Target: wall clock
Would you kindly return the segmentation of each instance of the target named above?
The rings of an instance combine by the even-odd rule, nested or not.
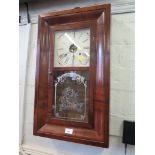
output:
[[[69,10],[57,11],[44,14],[39,16],[38,33],[38,43],[37,60],[36,73],[35,96],[34,121],[34,135],[80,143],[103,147],[108,147],[109,141],[109,83],[109,71],[110,57],[109,44],[110,22],[110,4],[105,4],[103,5],[98,5],[80,8],[76,8]]]

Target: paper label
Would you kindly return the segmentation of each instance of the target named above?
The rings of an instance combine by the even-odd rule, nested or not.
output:
[[[67,128],[65,128],[65,133],[68,134],[73,134],[73,129]]]

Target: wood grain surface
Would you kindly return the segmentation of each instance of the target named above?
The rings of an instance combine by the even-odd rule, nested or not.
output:
[[[103,147],[109,147],[109,98],[110,76],[110,16],[111,4],[105,4],[103,5],[98,5],[87,7],[51,12],[44,14],[39,16],[38,31],[37,55],[36,74],[35,83],[34,126],[33,131],[34,135],[41,136],[80,143]],[[88,118],[88,122],[81,122],[71,121],[55,118],[54,118],[52,114],[53,94],[53,89],[51,85],[54,80],[54,71],[81,71],[89,73],[89,91]],[[62,67],[54,68],[54,32],[57,30],[62,30],[79,28],[83,28],[85,27],[89,27],[91,32],[91,36],[90,67],[68,67],[70,68]],[[65,131],[66,128],[73,128],[73,134],[66,134]]]

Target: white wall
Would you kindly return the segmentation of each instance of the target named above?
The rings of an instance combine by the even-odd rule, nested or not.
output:
[[[68,142],[35,136],[33,136],[33,121],[34,99],[35,71],[36,59],[36,54],[37,32],[38,24],[31,24],[29,40],[29,45],[25,48],[25,44],[21,44],[20,51],[27,49],[28,60],[26,61],[26,58],[24,54],[21,57],[23,63],[27,62],[27,71],[26,75],[23,75],[23,72],[21,72],[20,80],[22,77],[22,75],[26,78],[24,108],[25,117],[23,122],[24,126],[24,135],[22,148],[28,153],[37,155],[42,152],[42,155],[48,154],[59,155],[95,155],[124,155],[124,144],[121,143],[122,129],[122,120],[134,120],[135,113],[134,112],[134,49],[134,13],[123,13],[121,14],[113,14],[111,18],[111,75],[110,80],[111,82],[110,95],[110,147],[111,148],[107,149]],[[134,146],[129,146],[127,155],[134,155]],[[25,36],[23,28],[20,28],[20,37],[21,41]],[[54,8],[59,8],[59,5],[54,5]],[[43,5],[40,9],[43,11],[45,9]],[[23,68],[23,64],[21,62],[19,67]],[[35,8],[30,11],[35,13]],[[21,27],[28,27],[26,25]],[[22,104],[21,100],[19,104]]]
[[[20,130],[19,139],[21,145],[23,138],[23,136],[22,138],[23,134],[23,127],[24,115],[25,97],[26,85],[27,69],[28,54],[29,40],[29,36],[30,24],[25,25],[27,26],[20,26],[19,29],[19,104],[20,102],[19,106],[20,110],[19,109],[20,115],[19,113],[20,117],[19,120],[20,126]]]

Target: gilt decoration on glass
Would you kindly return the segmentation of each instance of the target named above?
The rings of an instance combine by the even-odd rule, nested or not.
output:
[[[53,112],[55,117],[58,118],[62,119],[78,121],[83,122],[87,122],[88,120],[88,110],[87,106],[88,96],[88,72],[76,71],[66,71],[61,72],[55,71],[54,76],[55,81],[54,84],[54,99]]]

